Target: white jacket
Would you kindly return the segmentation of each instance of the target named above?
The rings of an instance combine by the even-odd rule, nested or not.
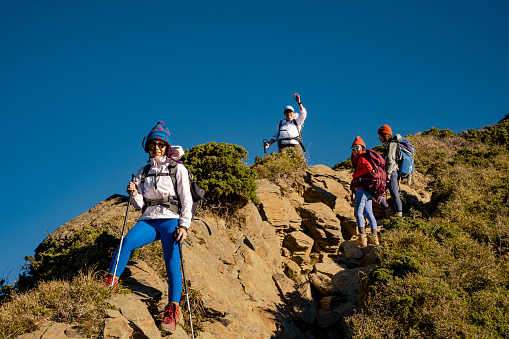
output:
[[[179,197],[181,204],[181,211],[180,216],[176,214],[166,207],[161,205],[149,206],[138,220],[164,219],[170,219],[179,218],[179,226],[183,226],[189,228],[192,217],[192,197],[190,189],[189,178],[187,169],[181,164],[177,164],[176,171],[177,195],[170,176],[160,176],[162,177],[147,176],[143,184],[141,184],[141,177],[145,168],[141,166],[136,175],[136,181],[138,185],[138,194],[130,200],[136,209],[141,209],[144,205],[143,197],[150,200],[165,198],[169,196],[174,198]],[[158,158],[149,158],[151,166],[149,174],[168,173],[168,165],[171,160],[165,156]],[[157,190],[155,190],[155,185],[154,180],[157,180]]]
[[[304,106],[300,113],[294,113],[294,119],[297,124],[297,127],[293,121],[286,121],[285,119],[281,120],[281,129],[277,131],[271,139],[277,141],[278,139],[295,138],[299,136],[305,120],[307,116],[307,112]],[[282,144],[291,144],[296,145],[300,143],[295,139],[290,140],[282,140]]]

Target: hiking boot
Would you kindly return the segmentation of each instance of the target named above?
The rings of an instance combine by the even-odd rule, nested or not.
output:
[[[361,247],[367,247],[368,243],[367,241],[367,237],[366,234],[361,234],[360,237],[361,243]]]
[[[378,246],[379,246],[379,242],[378,235],[372,235],[372,241],[373,245]]]
[[[397,212],[393,214],[395,215],[394,216],[402,218],[402,212]]]
[[[164,313],[163,319],[161,323],[161,330],[167,331],[172,333],[176,331],[176,327],[179,314],[179,306],[171,302],[166,306]]]
[[[108,273],[108,274],[105,275],[103,279],[103,284],[109,287],[113,288],[117,286],[119,282],[119,278]]]

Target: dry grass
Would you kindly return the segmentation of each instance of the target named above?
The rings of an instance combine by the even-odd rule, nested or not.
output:
[[[91,338],[98,337],[104,323],[105,315],[105,310],[108,306],[106,300],[110,295],[110,290],[101,283],[92,272],[88,271],[87,273],[81,273],[71,281],[54,280],[41,283],[35,288],[26,293],[13,292],[10,301],[6,302],[0,306],[0,338],[12,338],[36,330],[45,321],[49,320],[62,323],[77,323],[82,333]]]

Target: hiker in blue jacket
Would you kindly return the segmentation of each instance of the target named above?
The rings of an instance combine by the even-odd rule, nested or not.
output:
[[[301,153],[306,151],[303,145],[301,135],[304,122],[307,116],[307,112],[303,105],[299,94],[295,93],[294,101],[298,102],[300,113],[295,113],[293,106],[285,106],[284,113],[285,119],[279,122],[279,128],[269,142],[264,142],[263,147],[266,149],[275,142],[278,141],[278,146],[280,153],[283,149],[292,148]]]
[[[383,155],[386,162],[386,168],[388,188],[395,205],[395,209],[394,213],[390,208],[385,209],[387,214],[402,217],[402,203],[399,196],[398,183],[398,142],[401,138],[401,135],[397,134],[393,137],[392,134],[392,130],[389,125],[386,124],[378,129],[379,140],[385,145],[385,150]]]
[[[137,209],[142,209],[143,213],[131,230],[125,236],[118,261],[117,276],[113,276],[119,248],[117,248],[110,266],[109,273],[105,278],[105,284],[109,286],[118,284],[118,278],[122,273],[133,250],[161,239],[168,280],[168,296],[169,302],[165,309],[164,316],[161,325],[162,329],[171,332],[175,332],[179,311],[179,303],[182,291],[182,282],[178,242],[182,242],[186,239],[192,216],[191,210],[193,202],[190,189],[188,171],[182,164],[176,162],[170,155],[170,149],[172,153],[170,133],[161,120],[149,133],[144,146],[146,151],[150,156],[149,160],[150,168],[145,175],[145,166],[140,168],[136,175],[136,182],[130,182],[127,188],[128,194],[132,192],[131,203]],[[168,175],[170,166],[175,166],[175,188],[172,177]],[[180,202],[180,210],[175,203]]]

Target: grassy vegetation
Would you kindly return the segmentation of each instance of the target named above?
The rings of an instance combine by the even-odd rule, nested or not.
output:
[[[49,320],[62,323],[77,323],[81,333],[93,339],[99,337],[104,323],[105,311],[108,307],[106,301],[112,292],[98,280],[90,269],[86,274],[81,272],[71,280],[54,280],[42,282],[28,292],[22,293],[14,291],[9,295],[9,302],[4,302],[0,307],[0,338],[13,338],[25,333],[31,332],[38,329],[42,322]]]
[[[252,167],[256,172],[259,179],[264,178],[280,186],[283,190],[292,188],[298,182],[303,180],[307,167],[307,163],[305,157],[301,153],[297,152],[293,149],[287,149],[279,153],[273,153],[268,156],[263,158],[257,157]]]
[[[359,301],[359,312],[348,320],[355,338],[509,338],[509,219],[509,156],[507,141],[508,122],[503,122],[480,131],[472,131],[456,134],[448,130],[433,129],[413,137],[412,141],[417,149],[416,164],[417,170],[427,175],[434,193],[431,201],[427,208],[429,219],[400,220],[394,218],[384,223],[385,231],[382,237],[382,245],[378,254],[380,261],[373,273],[364,281]]]

